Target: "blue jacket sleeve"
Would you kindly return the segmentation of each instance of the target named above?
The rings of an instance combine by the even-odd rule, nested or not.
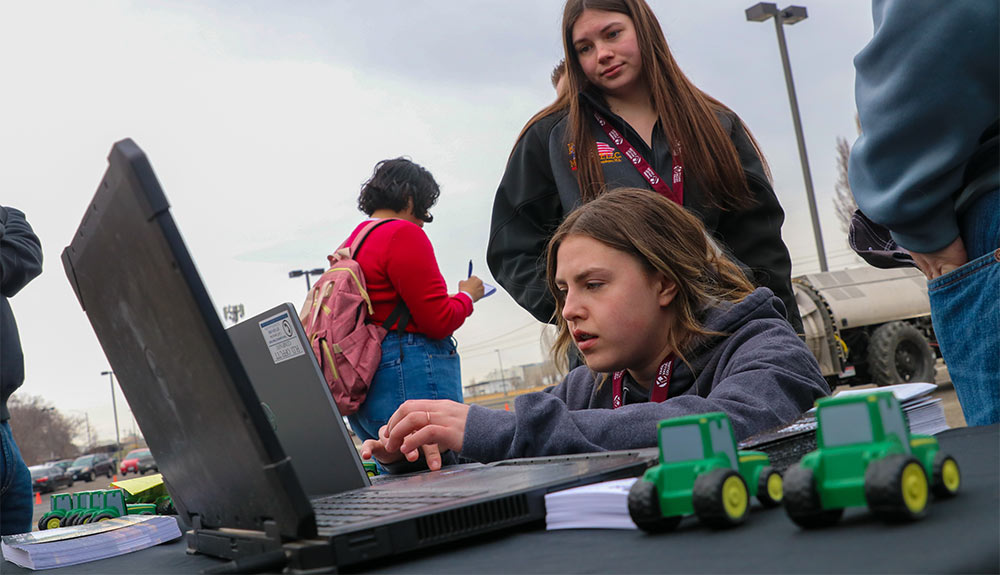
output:
[[[862,133],[852,150],[849,162],[849,181],[858,205],[870,219],[887,227],[898,244],[914,252],[929,253],[946,247],[959,236],[953,196],[961,187],[965,165],[983,131],[998,118],[998,89],[998,3],[994,1],[946,2],[899,0],[873,0],[874,35],[870,43],[855,57],[856,77],[855,92]]]

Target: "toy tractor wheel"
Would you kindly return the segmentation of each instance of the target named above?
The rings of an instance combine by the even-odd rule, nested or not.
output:
[[[72,526],[78,514],[67,514],[61,518],[60,523],[60,527]]]
[[[43,515],[38,522],[37,526],[40,531],[50,529],[61,527],[61,521],[62,517],[58,514],[54,514],[50,512]]]
[[[926,513],[929,501],[929,488],[926,474],[922,466],[915,458],[903,455],[894,455],[871,463],[866,471],[864,484],[866,500],[871,511],[879,518],[890,521],[911,521],[923,517]]]
[[[89,522],[91,523],[95,523],[112,519],[117,517],[117,515],[110,512],[105,511],[94,514]]]
[[[783,480],[781,475],[772,466],[766,466],[761,469],[758,478],[757,499],[764,507],[768,508],[775,507],[781,504],[783,497]]]
[[[961,483],[961,473],[956,461],[950,456],[938,451],[935,456],[932,467],[933,471],[932,490],[935,496],[942,498],[954,497],[957,493]]]
[[[696,477],[692,492],[692,503],[694,510],[700,521],[713,528],[722,528],[735,526],[744,522],[749,509],[749,491],[743,478],[733,469],[717,469]]]
[[[872,334],[868,349],[868,364],[874,383],[881,386],[910,382],[934,381],[935,373],[935,355],[924,335],[913,325],[900,321],[893,321],[877,328]]]
[[[796,464],[787,469],[783,478],[783,495],[785,509],[790,519],[801,527],[808,529],[830,526],[838,522],[843,514],[843,508],[831,509],[826,509],[822,507],[820,496],[815,484],[813,471]]]
[[[664,517],[661,512],[658,493],[655,483],[640,478],[634,483],[629,492],[628,499],[628,508],[631,519],[642,530],[651,533],[660,533],[673,530],[680,522],[683,516]]]

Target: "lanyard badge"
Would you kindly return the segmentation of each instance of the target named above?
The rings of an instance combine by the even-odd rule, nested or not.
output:
[[[668,392],[673,373],[673,365],[675,360],[675,356],[672,352],[661,364],[656,377],[650,390],[649,401],[656,403],[663,402],[668,396]],[[612,379],[613,402],[612,409],[618,409],[623,403],[622,383],[625,372],[625,370],[614,372]]]

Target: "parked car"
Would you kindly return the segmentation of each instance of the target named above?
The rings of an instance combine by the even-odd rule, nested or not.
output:
[[[64,459],[51,461],[45,463],[45,465],[54,465],[59,467],[65,472],[71,466],[74,461],[73,457],[68,459]]]
[[[147,448],[140,448],[131,451],[125,455],[120,465],[120,471],[122,475],[126,475],[130,472],[141,474],[151,470],[158,471],[157,465],[149,449]]]
[[[96,476],[101,475],[106,475],[109,479],[116,470],[116,463],[110,453],[95,453],[78,457],[68,469],[75,480],[93,481]]]
[[[29,467],[29,471],[31,476],[33,491],[44,493],[52,492],[62,487],[72,487],[74,480],[73,476],[56,465],[48,464],[43,464]]]

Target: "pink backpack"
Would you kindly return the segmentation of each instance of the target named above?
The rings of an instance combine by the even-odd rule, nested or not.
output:
[[[300,318],[333,397],[342,415],[356,413],[365,399],[370,384],[381,360],[381,345],[387,329],[369,322],[373,309],[361,268],[355,259],[365,239],[378,226],[393,219],[382,219],[370,223],[360,231],[350,246],[342,245],[333,255],[327,256],[331,266],[312,287],[300,312]],[[409,311],[401,300],[384,324],[390,327],[399,319],[398,331],[404,330],[409,318]]]

